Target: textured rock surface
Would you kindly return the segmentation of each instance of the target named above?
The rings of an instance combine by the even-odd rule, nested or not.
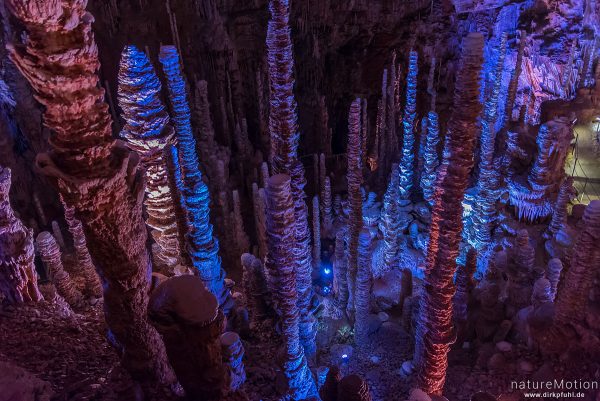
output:
[[[244,350],[242,343],[238,334],[234,332],[225,332],[220,337],[221,350],[224,364],[227,371],[227,377],[228,389],[235,391],[239,389],[246,380],[246,375],[243,362]]]
[[[371,246],[372,240],[370,231],[366,228],[362,228],[359,237],[358,256],[358,267],[356,276],[355,311],[355,343],[360,347],[366,347],[368,343],[369,325],[368,321],[370,310],[371,286],[372,279],[371,267],[370,269],[372,252]]]
[[[25,227],[15,216],[9,201],[9,192],[11,184],[11,169],[0,167],[0,247],[1,251],[0,256],[0,290],[9,303],[37,302],[43,299],[37,285],[37,275],[34,264],[33,232]]]
[[[97,72],[99,65],[97,49],[91,27],[93,17],[84,10],[85,3],[61,1],[35,3],[23,0],[15,0],[7,3],[8,8],[15,17],[23,23],[27,33],[24,43],[16,43],[10,48],[11,58],[31,85],[39,102],[45,107],[44,124],[53,131],[50,153],[38,155],[38,164],[44,173],[54,180],[67,205],[74,207],[88,239],[90,252],[96,261],[103,281],[106,318],[114,338],[122,352],[124,364],[136,379],[143,382],[148,392],[158,384],[170,384],[174,379],[167,362],[163,346],[157,334],[147,323],[146,315],[147,293],[151,268],[145,244],[147,237],[141,211],[141,198],[143,194],[143,180],[137,169],[138,159],[111,137],[111,118],[108,112],[108,106],[103,100],[104,90],[99,88]]]
[[[437,192],[432,213],[432,219],[426,266],[425,289],[421,299],[420,322],[417,336],[423,336],[423,356],[419,374],[419,387],[428,393],[437,395],[441,394],[448,364],[447,356],[450,344],[454,341],[452,326],[452,299],[454,292],[453,277],[455,270],[462,225],[462,207],[461,202],[467,185],[468,175],[473,165],[472,155],[474,147],[476,131],[475,121],[481,110],[478,79],[482,63],[483,37],[479,34],[470,34],[464,39],[461,66],[458,72],[454,98],[454,111],[448,124],[445,156],[438,182],[441,190]]]

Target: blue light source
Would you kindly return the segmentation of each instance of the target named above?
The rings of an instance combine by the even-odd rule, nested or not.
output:
[[[347,360],[348,358],[348,354],[344,354],[341,356],[343,360]]]
[[[331,269],[326,267],[326,269],[325,267],[323,271],[325,273],[323,274],[330,275],[332,271],[331,270]]]

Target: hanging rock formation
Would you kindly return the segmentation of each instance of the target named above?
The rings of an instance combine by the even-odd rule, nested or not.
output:
[[[11,172],[9,168],[0,167],[0,247],[1,251],[0,256],[0,290],[9,303],[37,302],[43,299],[37,285],[37,275],[34,264],[33,231],[25,227],[15,216],[9,201],[9,192],[11,184]]]
[[[124,364],[134,379],[140,381],[149,395],[157,386],[173,383],[174,378],[167,362],[162,343],[158,335],[147,322],[146,307],[151,265],[145,245],[147,236],[142,214],[143,179],[138,168],[139,158],[112,138],[111,126],[112,120],[96,73],[99,67],[97,48],[91,26],[94,17],[85,11],[85,2],[52,1],[46,0],[34,3],[26,0],[12,0],[7,2],[8,9],[23,25],[27,34],[19,36],[26,42],[13,44],[9,49],[12,60],[31,85],[39,102],[45,107],[44,124],[54,133],[50,140],[51,152],[38,155],[37,162],[42,171],[53,179],[66,204],[75,208],[77,216],[82,222],[92,257],[97,262],[104,289],[104,307],[107,324],[121,352]]]
[[[142,165],[145,169],[146,185],[145,209],[148,215],[146,223],[150,228],[153,239],[158,246],[154,256],[158,268],[171,276],[180,260],[178,229],[168,176],[168,171],[164,155],[165,147],[174,143],[173,128],[168,124],[169,117],[160,98],[161,85],[145,53],[134,46],[129,45],[122,51],[118,80],[119,105],[123,111],[123,118],[127,121],[120,135],[127,140],[127,146],[140,155]]]
[[[274,305],[280,319],[284,348],[282,354],[281,366],[287,383],[286,396],[295,401],[303,400],[316,394],[316,386],[310,370],[309,370],[303,348],[300,342],[300,315],[298,303],[298,292],[296,282],[295,262],[298,257],[294,249],[295,233],[288,228],[293,227],[295,215],[291,186],[289,177],[282,174],[273,175],[268,181],[266,190],[267,200],[267,222],[268,252],[266,265],[272,285]]]
[[[429,394],[441,395],[448,363],[447,356],[450,345],[453,341],[452,308],[452,298],[454,294],[453,276],[455,272],[462,227],[462,200],[467,186],[468,176],[473,166],[473,156],[476,132],[476,120],[481,110],[479,99],[479,76],[482,64],[483,38],[481,34],[472,33],[463,39],[461,65],[458,71],[454,97],[454,111],[448,124],[445,157],[438,181],[441,190],[437,192],[432,213],[430,235],[426,263],[425,290],[421,298],[420,321],[416,336],[423,336],[423,355],[419,369],[419,387]]]

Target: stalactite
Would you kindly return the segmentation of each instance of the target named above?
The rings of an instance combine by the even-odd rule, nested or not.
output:
[[[567,224],[568,211],[567,208],[568,203],[573,197],[574,188],[573,187],[573,177],[566,177],[560,187],[559,193],[553,209],[552,219],[545,234],[544,233],[545,238],[551,238],[562,228]]]
[[[50,274],[51,280],[55,284],[57,291],[67,302],[71,306],[75,307],[81,304],[83,298],[82,295],[76,287],[69,274],[64,270],[61,258],[61,251],[54,237],[48,232],[44,232],[39,233],[36,239],[36,245],[43,262]]]
[[[372,240],[370,230],[364,227],[359,234],[359,244],[358,253],[359,257],[358,264],[358,270],[356,275],[355,294],[355,343],[360,347],[365,347],[368,343],[368,318],[370,310],[371,276],[371,246]]]
[[[396,131],[396,124],[397,114],[395,98],[396,83],[396,55],[393,51],[392,60],[389,70],[390,71],[389,78],[389,82],[387,87],[382,89],[386,90],[386,98],[385,96],[386,104],[386,118],[385,122],[386,130],[386,134],[388,147],[387,151],[392,155],[396,155],[398,152],[398,137]],[[361,106],[361,124],[363,121],[362,108]],[[362,128],[361,130],[361,152],[362,150]]]
[[[557,292],[561,274],[563,267],[562,261],[557,258],[553,258],[548,261],[546,272],[546,276],[549,281],[551,286],[551,291],[550,291],[552,302],[556,297]]]
[[[416,103],[417,89],[418,67],[418,54],[415,50],[410,52],[408,73],[407,78],[406,101],[402,123],[404,136],[403,136],[402,155],[400,165],[400,195],[402,199],[410,199],[411,191],[413,185],[414,167],[414,132],[416,116]]]
[[[355,309],[354,305],[355,301],[356,277],[358,266],[358,261],[359,235],[363,225],[362,210],[362,197],[361,193],[362,175],[360,148],[360,114],[361,110],[360,105],[361,101],[358,97],[351,105],[349,115],[349,133],[347,155],[347,165],[348,199],[350,206],[350,211],[348,233],[348,281],[349,293],[348,308],[351,312]]]
[[[326,239],[332,237],[333,231],[332,199],[331,188],[331,181],[329,176],[325,176],[321,200],[322,202],[321,214],[322,218],[322,227],[323,235]]]
[[[383,236],[383,268],[375,274],[379,277],[388,271],[395,269],[399,266],[400,237],[401,229],[399,216],[398,201],[399,169],[398,164],[394,164],[392,168],[391,175],[388,186],[383,199],[383,207],[381,220],[381,229]]]
[[[280,318],[284,348],[283,359],[281,363],[283,371],[288,383],[289,397],[293,400],[302,400],[316,394],[316,388],[314,380],[308,367],[303,347],[301,346],[299,329],[300,319],[300,313],[297,299],[299,295],[296,283],[295,261],[299,257],[294,250],[295,234],[290,228],[294,226],[295,213],[290,180],[289,176],[278,174],[270,178],[266,189],[267,205],[267,225],[268,251],[266,266],[272,283],[274,304]]]
[[[501,89],[505,55],[506,55],[506,32],[501,39],[498,56],[491,79],[491,92],[485,102],[481,122],[479,177],[477,184],[477,194],[474,206],[474,232],[475,246],[480,250],[490,245],[493,227],[496,216],[497,193],[494,189],[498,173],[494,165],[494,157],[496,138],[496,124],[499,94]]]
[[[467,319],[467,308],[470,294],[475,285],[473,276],[476,270],[477,264],[477,251],[471,247],[467,253],[466,261],[464,266],[459,266],[455,281],[456,291],[453,302],[454,314],[454,318],[459,322],[465,322]]]
[[[246,375],[243,362],[244,348],[238,334],[234,332],[225,332],[220,336],[221,352],[223,360],[227,373],[228,391],[236,391],[242,386],[246,379]]]
[[[208,189],[202,180],[196,148],[196,142],[193,135],[190,120],[190,110],[187,102],[184,82],[179,63],[179,56],[174,46],[162,46],[159,58],[165,75],[173,112],[173,122],[178,141],[184,190],[183,197],[187,210],[188,229],[186,237],[187,241],[187,251],[194,267],[208,288],[217,298],[221,307],[228,311],[231,301],[230,294],[224,284],[225,274],[221,267],[221,260],[219,256],[219,242],[213,235],[213,227],[210,221],[210,198]]]
[[[158,247],[154,256],[158,267],[171,276],[179,262],[180,256],[177,223],[174,210],[174,204],[170,191],[166,162],[163,156],[165,147],[173,143],[173,129],[168,124],[169,117],[160,98],[161,85],[145,53],[134,46],[126,46],[122,53],[118,78],[119,82],[119,105],[123,111],[123,117],[126,122],[121,136],[127,140],[128,147],[139,154],[145,170],[146,186],[145,209],[148,215],[146,223],[150,228],[152,236]]]
[[[75,208],[84,228],[91,255],[97,263],[104,287],[104,308],[107,324],[121,352],[123,363],[134,379],[140,381],[147,393],[152,393],[155,387],[175,382],[160,338],[147,322],[146,309],[151,266],[145,245],[147,236],[141,209],[143,179],[137,167],[139,158],[112,138],[111,117],[96,73],[99,67],[97,48],[91,28],[93,17],[84,10],[86,2],[70,2],[62,0],[32,3],[24,0],[11,0],[6,3],[9,10],[28,32],[20,37],[27,42],[9,47],[12,60],[32,86],[37,100],[45,106],[44,123],[53,133],[50,152],[38,155],[37,164],[44,173],[52,177],[66,203]]]
[[[245,231],[244,226],[241,210],[240,198],[238,190],[234,190],[232,193],[233,213],[234,231],[236,238],[235,242],[238,249],[238,254],[242,254],[249,251],[250,247],[250,241]]]
[[[9,303],[37,302],[43,299],[37,285],[37,275],[34,263],[33,231],[25,227],[19,219],[15,216],[9,200],[9,192],[11,184],[11,169],[0,166],[0,248],[3,252],[0,256],[0,291]]]
[[[438,150],[437,150],[440,137],[438,122],[438,115],[434,112],[429,112],[427,118],[427,131],[426,144],[424,154],[424,166],[421,178],[421,186],[425,200],[429,203],[430,206],[433,206],[434,194],[434,187],[436,180],[436,175],[439,164]]]
[[[468,176],[473,166],[473,155],[476,131],[476,121],[482,108],[479,102],[479,77],[482,63],[483,39],[482,34],[472,33],[463,38],[461,64],[457,74],[454,97],[454,111],[448,123],[445,158],[437,184],[441,189],[436,193],[431,221],[430,236],[426,261],[425,290],[421,297],[420,320],[416,336],[422,336],[424,344],[422,362],[419,368],[419,387],[429,394],[440,395],[443,389],[448,362],[447,357],[450,345],[453,341],[452,316],[452,299],[454,291],[453,278],[455,272],[462,227],[462,200],[467,186]]]
[[[297,277],[296,281],[298,289],[298,304],[300,312],[300,338],[306,354],[309,358],[315,354],[316,321],[311,312],[311,302],[313,297],[311,273],[312,269],[308,215],[304,189],[306,182],[303,166],[298,157],[299,134],[297,120],[296,103],[293,92],[294,81],[293,74],[294,66],[289,21],[289,0],[271,0],[269,6],[271,17],[268,24],[267,37],[267,58],[269,66],[270,88],[270,104],[269,127],[271,142],[270,163],[273,174],[286,174],[290,176],[295,212],[295,220],[293,224],[295,231],[295,240],[294,245]]]
[[[255,182],[252,187],[253,191],[253,207],[256,232],[256,237],[258,245],[258,255],[261,261],[263,261],[266,254],[267,245],[266,240],[266,225],[265,206],[264,189],[259,189],[257,184]]]
[[[85,288],[87,294],[96,297],[102,297],[102,287],[97,273],[89,252],[82,224],[79,220],[75,218],[75,211],[73,207],[69,207],[60,197],[63,205],[65,219],[72,237],[77,259],[77,265],[81,275],[85,280]]]
[[[314,268],[315,270],[319,270],[321,262],[321,230],[320,219],[319,204],[319,200],[318,196],[314,196],[312,202],[312,206],[313,238],[313,252],[312,256]]]

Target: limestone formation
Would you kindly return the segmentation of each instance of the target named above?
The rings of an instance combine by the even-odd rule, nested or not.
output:
[[[144,187],[142,173],[137,169],[139,158],[112,138],[111,125],[112,121],[97,74],[99,67],[98,51],[92,30],[93,16],[85,10],[86,2],[48,1],[34,3],[24,0],[7,1],[7,7],[14,17],[21,22],[27,34],[21,36],[22,43],[14,43],[9,48],[11,59],[31,85],[38,101],[45,107],[44,124],[53,134],[50,140],[51,152],[38,155],[37,163],[41,170],[52,179],[67,205],[74,207],[83,225],[91,254],[97,264],[104,288],[104,307],[107,324],[121,352],[123,363],[134,379],[140,381],[149,395],[160,384],[172,384],[174,378],[169,367],[160,338],[147,322],[146,307],[151,265],[145,245],[147,236],[141,208]]]
[[[241,209],[241,205],[240,200],[239,191],[235,190],[232,191],[233,215],[233,221],[234,225],[233,227],[235,235],[235,242],[237,249],[238,254],[242,254],[250,250],[250,241],[245,231],[243,219]]]
[[[522,269],[526,271],[530,271],[534,268],[535,260],[535,251],[531,244],[529,239],[529,235],[526,229],[522,229],[518,231],[515,243],[515,251],[514,260],[517,266]]]
[[[321,214],[322,218],[322,230],[324,238],[331,238],[333,235],[333,225],[332,204],[331,181],[329,176],[324,177],[324,184],[321,198],[322,206]]]
[[[433,206],[434,190],[437,169],[439,165],[438,146],[440,140],[440,136],[438,122],[438,114],[432,111],[428,113],[427,120],[427,128],[426,143],[424,151],[424,164],[420,182],[424,197],[431,207]]]
[[[400,176],[400,195],[402,199],[409,199],[413,185],[414,157],[414,135],[416,116],[416,103],[417,89],[418,67],[418,53],[411,50],[410,55],[407,79],[406,100],[402,122],[404,137],[403,135],[402,155],[399,172]]]
[[[246,379],[246,375],[243,362],[244,350],[242,343],[238,334],[234,332],[225,332],[220,337],[221,352],[223,360],[227,373],[227,377],[226,382],[228,383],[227,388],[231,391],[236,391],[242,386]]]
[[[245,253],[241,257],[241,262],[243,270],[243,281],[246,300],[246,305],[250,313],[251,325],[257,323],[259,319],[265,317],[269,311],[268,304],[271,297],[264,271],[262,262],[251,254]]]
[[[338,389],[338,400],[351,401],[371,401],[372,399],[369,388],[367,382],[357,375],[350,375],[345,377],[339,382]]]
[[[399,266],[400,239],[402,229],[398,202],[399,166],[395,163],[392,167],[391,175],[388,186],[383,199],[383,207],[381,219],[381,229],[383,236],[383,269],[374,273],[379,277],[388,271],[392,270]]]
[[[259,189],[257,184],[255,182],[252,187],[253,199],[253,206],[255,225],[257,237],[256,238],[258,245],[258,256],[263,262],[267,252],[266,233],[265,199],[263,187]]]
[[[372,240],[370,231],[365,227],[360,231],[359,240],[358,255],[359,255],[355,286],[356,290],[355,297],[355,343],[361,347],[366,347],[368,343],[368,319],[370,311],[371,277],[371,246]]]
[[[33,232],[24,226],[20,220],[15,216],[9,200],[9,192],[11,184],[11,169],[0,166],[0,247],[2,251],[0,255],[0,290],[9,303],[37,302],[43,299],[37,285],[37,275],[34,264]]]
[[[293,227],[295,215],[290,179],[288,175],[278,174],[273,176],[268,180],[266,189],[267,201],[267,225],[268,251],[266,265],[272,285],[274,305],[280,319],[284,346],[280,363],[287,383],[287,395],[290,399],[299,401],[317,394],[314,380],[308,367],[303,347],[300,342],[300,313],[297,299],[299,295],[296,283],[296,259],[300,256],[295,253],[294,243],[296,234],[288,227]]]
[[[549,281],[551,286],[551,293],[550,291],[552,302],[556,297],[557,292],[561,274],[563,267],[562,261],[557,258],[551,258],[548,263],[546,273],[546,277]]]
[[[448,364],[447,355],[454,336],[452,326],[452,298],[454,291],[453,281],[461,236],[462,226],[462,201],[467,185],[469,173],[473,165],[473,154],[476,132],[476,120],[481,110],[479,99],[479,77],[482,63],[483,35],[470,33],[463,41],[462,56],[455,87],[453,113],[448,123],[445,153],[443,163],[443,170],[438,181],[441,190],[436,195],[431,220],[430,237],[427,254],[424,292],[421,297],[421,318],[416,335],[423,337],[423,356],[418,376],[419,386],[429,394],[440,395],[442,391]]]
[[[166,147],[174,143],[173,128],[168,124],[169,117],[160,98],[161,85],[145,53],[134,46],[129,45],[122,51],[119,72],[119,105],[123,111],[123,117],[126,122],[121,135],[127,142],[127,146],[138,154],[145,169],[146,183],[145,209],[148,215],[146,223],[150,228],[152,236],[157,246],[157,251],[153,254],[157,266],[167,274],[172,275],[180,260],[178,229],[175,213],[175,207],[169,184],[168,171],[164,154]]]
[[[321,263],[321,232],[319,204],[319,200],[318,196],[314,196],[312,200],[312,211],[313,233],[313,246],[312,257],[314,269],[317,271],[319,271]]]
[[[573,188],[573,177],[566,177],[560,187],[559,193],[553,208],[551,221],[545,234],[545,238],[551,238],[562,228],[567,224],[568,211],[567,208],[568,204],[573,196],[574,189]]]
[[[347,271],[348,267],[348,263],[345,239],[346,234],[344,230],[338,230],[335,239],[335,250],[333,267],[334,271],[334,291],[338,308],[345,312],[347,308],[349,295],[348,282],[348,276]]]
[[[42,260],[46,268],[50,275],[52,281],[55,285],[58,293],[73,307],[77,307],[81,303],[83,298],[81,293],[76,287],[69,274],[64,270],[62,261],[60,248],[54,237],[48,232],[41,232],[36,239],[36,245]]]
[[[468,251],[464,266],[459,266],[455,282],[456,288],[456,292],[454,296],[453,306],[454,310],[454,318],[460,322],[465,322],[467,319],[468,306],[470,295],[475,285],[473,276],[476,270],[477,254],[476,249],[472,248]]]

